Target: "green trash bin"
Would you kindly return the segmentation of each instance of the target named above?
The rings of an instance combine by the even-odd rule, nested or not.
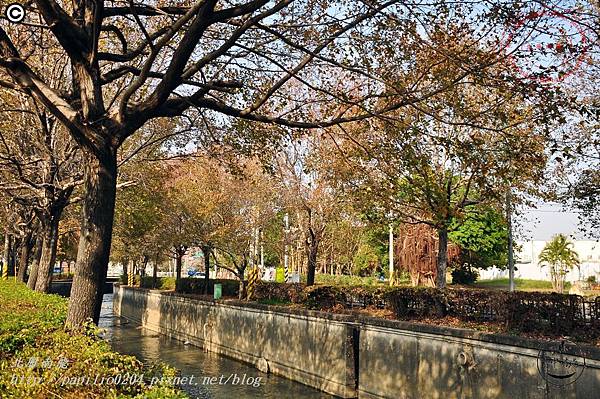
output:
[[[214,299],[220,299],[222,296],[222,284],[214,284]]]

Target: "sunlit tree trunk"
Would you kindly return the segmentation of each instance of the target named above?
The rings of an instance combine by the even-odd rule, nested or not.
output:
[[[19,266],[17,276],[18,280],[25,283],[27,269],[29,262],[30,256],[30,252],[32,247],[31,242],[32,233],[28,232],[23,239],[21,247],[20,255],[19,260]]]
[[[33,254],[31,266],[27,283],[28,287],[33,290],[35,287],[37,282],[38,272],[40,260],[42,254],[43,242],[43,238],[39,233],[36,238],[35,243],[33,250]]]
[[[210,246],[203,246],[202,249],[204,258],[205,272],[205,278],[204,276],[205,282],[203,291],[204,295],[209,293],[209,284],[210,276],[209,278],[210,266],[210,254],[212,250]]]
[[[10,276],[15,276],[16,278],[17,272],[17,267],[20,249],[21,241],[20,237],[15,236],[11,244],[10,257],[9,268],[9,272]]]
[[[87,320],[91,320],[97,324],[101,308],[104,282],[106,277],[110,252],[115,205],[117,173],[116,154],[110,150],[105,150],[100,156],[88,154],[85,169],[84,185],[85,195],[83,202],[81,230],[77,259],[66,324],[71,327],[77,327]]]
[[[187,247],[180,245],[179,245],[175,247],[175,265],[176,277],[176,281],[179,281],[181,278],[183,259],[183,257],[187,249]]]
[[[42,223],[42,232],[43,242],[41,254],[37,272],[37,277],[35,286],[35,290],[39,292],[48,292],[52,278],[53,270],[56,259],[56,254],[58,239],[59,215],[52,215],[49,220]]]
[[[125,277],[126,280],[128,278],[128,274],[129,268],[128,269],[129,260],[126,258],[125,258],[122,260],[123,274]]]
[[[142,266],[140,275],[141,277],[145,277],[146,275],[146,269],[149,259],[150,258],[146,255],[144,255],[143,258]]]
[[[446,227],[438,229],[438,244],[437,265],[436,288],[446,288],[446,274],[447,266],[448,258],[447,260],[448,237],[448,231]]]
[[[315,281],[315,275],[317,263],[318,252],[319,240],[316,234],[311,230],[310,237],[307,241],[307,286],[314,285]]]
[[[157,286],[157,281],[158,263],[158,256],[155,257],[153,264],[152,285],[152,287],[154,290]]]

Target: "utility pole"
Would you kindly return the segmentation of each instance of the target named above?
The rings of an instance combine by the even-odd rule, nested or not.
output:
[[[261,270],[264,270],[264,252],[263,237],[263,233],[262,229],[259,230],[260,238],[260,264]]]
[[[392,224],[390,224],[389,227],[389,279],[390,285],[393,285],[395,280],[394,271],[394,245],[393,240],[394,242],[393,229]]]
[[[289,222],[289,216],[287,212],[284,216],[284,281],[287,283],[289,279],[288,260],[288,244]]]
[[[507,192],[506,199],[506,212],[508,235],[508,258],[509,280],[509,291],[512,292],[515,290],[514,273],[514,261],[513,246],[512,223],[512,208],[511,189],[509,188]]]
[[[259,263],[259,229],[257,226],[255,229],[254,227],[254,232],[253,261],[253,267],[257,267]]]

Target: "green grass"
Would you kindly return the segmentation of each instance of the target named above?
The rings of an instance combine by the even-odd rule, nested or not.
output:
[[[315,277],[316,284],[330,285],[357,286],[362,286],[360,285],[373,286],[378,285],[383,283],[379,281],[376,277],[365,277],[346,275],[337,275],[321,274],[317,274]]]
[[[30,290],[23,284],[9,280],[0,282],[0,397],[15,398],[45,398],[49,397],[76,398],[187,398],[184,394],[166,383],[150,386],[152,376],[175,376],[176,370],[163,364],[145,365],[133,357],[114,352],[107,343],[100,338],[98,328],[90,324],[81,332],[65,331],[64,326],[67,308],[67,300],[58,296],[38,293]],[[96,376],[115,379],[127,375],[143,375],[139,382],[132,384],[95,384]],[[81,381],[78,383],[66,383],[69,381]],[[27,364],[34,359],[36,364]]]
[[[367,277],[347,275],[316,274],[314,283],[322,285],[345,286],[371,286],[388,285],[388,281],[381,281],[376,277],[371,276]],[[407,277],[400,277],[400,285],[407,284],[409,281]],[[301,279],[302,283],[306,281],[306,276],[302,274]]]
[[[515,281],[516,289],[523,291],[552,291],[552,282],[543,280],[521,279],[517,278]],[[481,280],[475,282],[474,286],[479,288],[496,289],[508,289],[509,285],[509,278],[501,278],[503,279]],[[569,290],[571,285],[569,282],[565,282],[565,291]]]

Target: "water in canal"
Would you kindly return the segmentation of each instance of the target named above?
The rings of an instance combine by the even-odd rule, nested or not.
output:
[[[334,397],[301,384],[277,376],[265,374],[246,364],[211,353],[207,353],[200,348],[166,337],[114,316],[112,309],[112,294],[105,294],[99,326],[106,331],[106,336],[115,350],[122,353],[134,355],[143,362],[162,361],[180,370],[182,376],[194,377],[191,383],[180,386],[192,399],[224,399],[265,398],[269,399],[290,398],[332,398]],[[209,383],[211,377],[217,377],[212,379],[213,385]]]

